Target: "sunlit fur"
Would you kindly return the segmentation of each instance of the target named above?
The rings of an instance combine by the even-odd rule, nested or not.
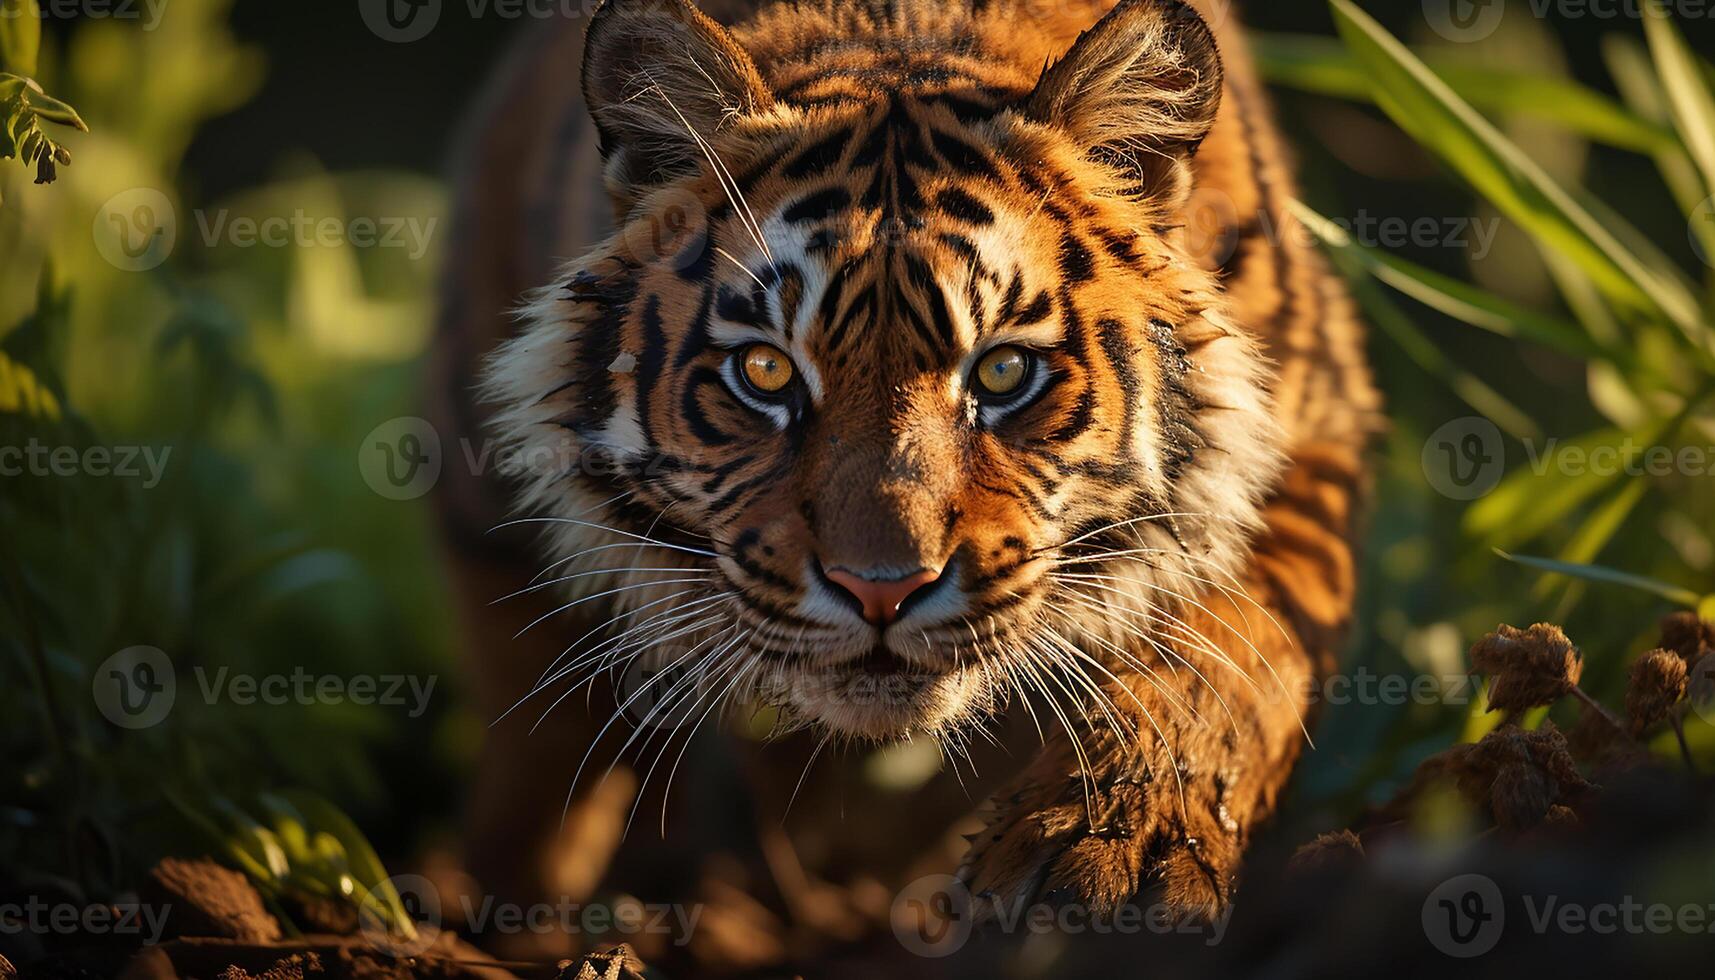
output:
[[[1172,635],[1173,597],[1228,578],[1241,564],[1282,465],[1267,364],[1251,335],[1228,318],[1216,279],[1183,251],[1174,216],[1189,190],[1188,161],[1219,103],[1220,64],[1201,22],[1168,0],[1127,2],[1069,56],[1076,36],[1111,4],[1025,3],[827,2],[776,6],[729,33],[676,2],[607,6],[591,31],[586,91],[601,128],[621,231],[534,295],[488,371],[484,394],[501,408],[495,430],[531,461],[518,498],[561,559],[545,579],[614,605],[622,633],[572,652],[550,678],[580,680],[633,656],[686,662],[697,671],[681,694],[777,704],[788,719],[854,737],[949,736],[998,709],[1021,689],[1092,702],[1104,671],[1200,654],[1196,638]],[[952,569],[945,581],[883,632],[870,625],[815,572],[816,562],[872,570]],[[999,411],[972,396],[969,373],[979,357],[1001,343],[1038,352],[1040,392],[1025,405]],[[733,385],[728,358],[758,340],[790,353],[804,390],[797,405],[756,403]]]

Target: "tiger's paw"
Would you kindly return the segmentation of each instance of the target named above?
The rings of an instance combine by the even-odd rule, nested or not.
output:
[[[1033,906],[1078,907],[1090,917],[1109,918],[1146,891],[1154,892],[1144,905],[1159,906],[1174,920],[1211,921],[1222,914],[1232,893],[1242,849],[1242,830],[1218,799],[1184,788],[1168,773],[1161,777],[1122,777],[1094,785],[1083,779],[1047,783],[1029,782],[1008,797],[1001,797],[985,829],[974,837],[956,876],[970,892],[973,916],[978,922],[1011,921]]]

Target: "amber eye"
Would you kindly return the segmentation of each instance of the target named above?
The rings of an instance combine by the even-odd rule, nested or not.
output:
[[[778,395],[784,391],[795,377],[792,363],[785,353],[768,344],[755,344],[744,350],[741,355],[740,366],[745,379],[757,392],[766,395]]]
[[[1016,393],[1021,387],[1029,371],[1030,365],[1029,355],[1018,347],[1001,346],[984,355],[978,363],[975,370],[976,386],[981,393],[993,396],[1006,396]]]

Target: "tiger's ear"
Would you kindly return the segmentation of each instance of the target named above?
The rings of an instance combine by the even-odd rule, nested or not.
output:
[[[1213,33],[1199,14],[1180,0],[1122,0],[1101,21],[1080,36],[1068,53],[1045,71],[1023,109],[1028,118],[1066,130],[1091,156],[1134,173],[1144,194],[1179,204],[1190,194],[1189,161],[1214,122],[1221,101],[1223,68]]]
[[[584,96],[600,133],[602,158],[607,162],[610,190],[632,193],[694,171],[702,154],[698,139],[708,139],[732,115],[767,111],[774,99],[750,55],[728,31],[686,0],[604,0],[594,15],[586,36],[583,69]]]

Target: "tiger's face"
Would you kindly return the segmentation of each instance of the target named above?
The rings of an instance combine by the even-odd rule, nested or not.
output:
[[[872,737],[943,733],[997,708],[1011,691],[1099,681],[1108,649],[1136,649],[1163,599],[1228,573],[1256,522],[1257,501],[1277,472],[1262,362],[1244,335],[1221,319],[1216,286],[1175,240],[1175,211],[1188,189],[1187,157],[1211,122],[1221,83],[1208,30],[1174,3],[1132,0],[1039,80],[998,78],[982,95],[900,84],[866,96],[781,99],[731,36],[680,3],[605,8],[591,30],[586,86],[602,130],[621,232],[533,302],[526,332],[497,358],[490,381],[507,437],[580,464],[532,472],[525,499],[551,517],[560,554],[588,571],[567,576],[630,611],[629,634],[609,649],[690,666],[698,688],[767,701],[843,734]],[[1113,117],[1154,120],[1156,131],[1115,143]],[[668,71],[690,37],[696,76]]]

